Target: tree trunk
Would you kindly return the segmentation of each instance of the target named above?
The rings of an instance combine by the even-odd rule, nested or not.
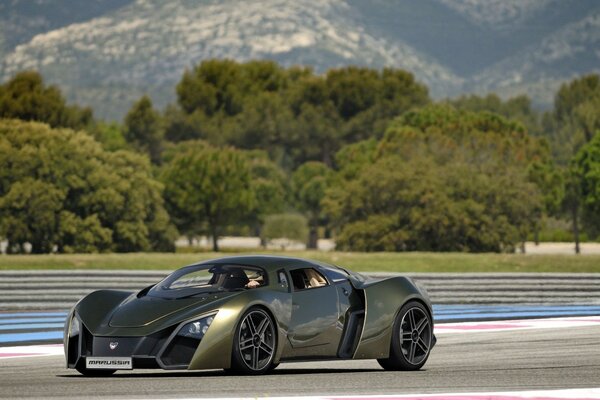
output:
[[[213,251],[215,252],[219,252],[218,237],[218,233],[217,226],[211,224],[211,233],[213,244]]]
[[[260,223],[257,223],[254,230],[255,236],[259,237],[260,241],[260,247],[264,249],[266,249],[267,244],[267,240],[262,235],[262,227]]]
[[[44,253],[42,241],[33,241],[29,244],[31,244],[31,254],[42,254]]]
[[[573,229],[573,233],[575,244],[575,253],[580,254],[579,228],[578,225],[578,206],[575,202],[575,204],[573,204],[571,208],[572,216]]]
[[[317,249],[318,235],[318,226],[316,225],[311,224],[309,228],[309,235],[307,248],[310,249]]]

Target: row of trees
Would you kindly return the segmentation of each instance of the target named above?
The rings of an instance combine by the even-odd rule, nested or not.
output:
[[[136,153],[122,150],[114,152],[107,151],[88,134],[64,128],[53,129],[46,124],[5,119],[0,121],[0,235],[8,240],[10,252],[24,252],[26,242],[30,244],[32,253],[70,252],[173,250],[177,233],[164,207],[161,185],[153,179],[150,164],[147,158]]]
[[[591,238],[599,234],[600,221],[600,108],[600,87],[597,75],[583,77],[561,87],[553,110],[542,115],[533,110],[526,96],[504,101],[494,95],[464,97],[435,104],[429,99],[426,88],[405,71],[390,69],[381,71],[352,67],[330,70],[326,75],[316,75],[307,68],[283,68],[266,60],[241,63],[225,60],[209,60],[186,72],[176,88],[178,101],[160,112],[146,95],[132,106],[122,124],[95,121],[90,110],[67,105],[58,88],[45,85],[38,74],[25,71],[0,87],[0,235],[10,242],[9,250],[21,253],[29,242],[33,252],[172,250],[176,236],[211,235],[215,251],[219,235],[231,232],[257,234],[269,239],[288,230],[287,237],[307,236],[308,247],[314,247],[322,231],[334,234],[339,249],[370,251],[509,251],[540,229],[546,216],[571,220],[576,237],[582,228]]]

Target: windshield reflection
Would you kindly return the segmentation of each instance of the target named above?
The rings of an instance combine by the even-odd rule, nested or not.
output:
[[[185,267],[174,272],[149,290],[148,295],[154,297],[178,299],[182,298],[222,292],[240,291],[257,288],[267,284],[267,276],[264,270],[260,268],[248,266],[227,264],[207,264]]]

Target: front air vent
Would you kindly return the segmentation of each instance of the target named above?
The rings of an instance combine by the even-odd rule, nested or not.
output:
[[[168,345],[160,357],[162,363],[168,368],[173,368],[177,367],[179,368],[188,366],[201,340],[180,336],[175,336],[171,342]]]

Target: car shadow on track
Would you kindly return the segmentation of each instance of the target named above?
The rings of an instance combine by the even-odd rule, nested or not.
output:
[[[92,379],[135,379],[167,377],[225,377],[229,376],[237,378],[250,377],[255,377],[251,375],[241,375],[218,370],[212,371],[193,371],[163,372],[153,372],[131,373],[123,372],[104,377],[88,377],[76,373],[70,374],[59,374],[55,377],[65,378],[78,379],[94,378]],[[374,372],[386,372],[382,369],[374,368],[350,369],[334,368],[327,368],[325,369],[285,369],[272,371],[264,376],[304,375],[309,374],[357,373]]]

